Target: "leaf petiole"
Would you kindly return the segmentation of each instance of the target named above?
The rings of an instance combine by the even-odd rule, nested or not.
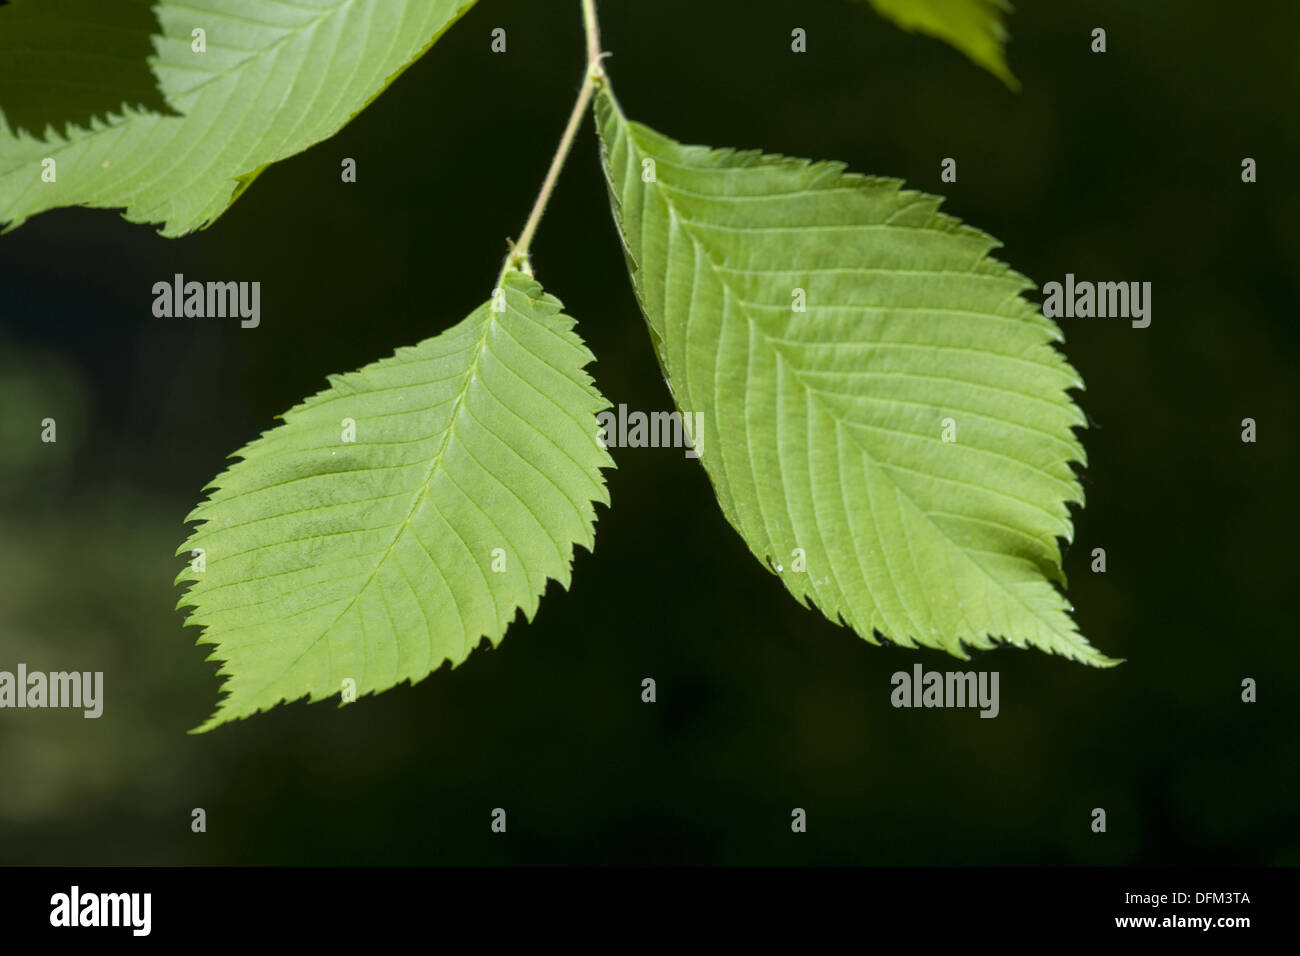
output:
[[[517,242],[512,243],[497,284],[499,289],[507,272],[515,270],[532,276],[529,254],[531,243],[569,153],[585,112],[595,91],[602,85],[605,76],[602,64],[603,54],[600,50],[599,30],[595,12],[595,0],[581,0],[587,45],[587,67],[579,93],[541,188]]]

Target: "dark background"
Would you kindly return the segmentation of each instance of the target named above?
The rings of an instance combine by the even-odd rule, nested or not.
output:
[[[484,0],[340,135],[268,170],[210,230],[173,242],[104,210],[54,210],[0,239],[0,668],[104,670],[105,715],[10,710],[0,713],[0,864],[343,863],[1300,863],[1295,813],[1295,417],[1300,199],[1296,186],[1299,11],[1287,2],[1021,2],[1009,22],[1017,95],[940,41],[907,34],[850,0],[605,0],[601,14],[609,70],[628,115],[681,140],[835,160],[948,196],[945,210],[1003,239],[1000,256],[1040,284],[1055,278],[1152,281],[1152,326],[1141,331],[1115,319],[1063,319],[1067,356],[1087,381],[1087,497],[1065,565],[1082,633],[1125,665],[1102,672],[1034,651],[983,652],[972,666],[1001,673],[1001,716],[984,721],[972,710],[893,710],[888,699],[894,670],[961,666],[943,653],[875,647],[798,605],[722,519],[701,466],[670,449],[616,449],[611,510],[599,510],[596,554],[579,553],[571,592],[552,584],[534,624],[515,623],[499,649],[345,709],[296,703],[198,737],[185,735],[214,709],[219,681],[175,607],[184,517],[230,454],[334,373],[353,369],[446,328],[487,298],[510,236],[518,234],[556,143],[584,66],[578,2]],[[565,303],[598,359],[592,370],[608,399],[644,411],[671,407],[624,270],[588,119],[533,247],[538,279]],[[234,320],[154,319],[151,286],[173,274],[262,282],[262,327],[243,331]],[[1109,53],[1088,52],[1092,27],[1107,28]],[[45,416],[58,419],[58,445],[37,441]],[[959,183],[940,183],[940,159],[958,159]],[[358,183],[339,182],[340,158],[358,160]],[[508,30],[508,54],[489,53],[491,29]],[[508,809],[508,834],[489,832],[492,808]],[[1242,157],[1258,160],[1259,183],[1240,182]],[[808,833],[790,832],[791,808],[808,810]],[[808,30],[808,53],[789,52],[794,26]],[[1107,549],[1108,573],[1089,572],[1092,548]],[[1240,701],[1242,678],[1258,680],[1259,703]],[[1092,807],[1108,810],[1108,832],[1090,832]],[[644,676],[658,680],[658,703],[640,702]],[[206,808],[208,832],[190,832],[191,808]],[[1241,443],[1242,418],[1258,421],[1258,443]]]

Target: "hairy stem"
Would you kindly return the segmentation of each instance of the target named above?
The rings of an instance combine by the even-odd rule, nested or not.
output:
[[[572,111],[541,188],[517,242],[512,245],[497,284],[499,288],[507,272],[517,270],[532,275],[529,253],[531,243],[571,148],[587,107],[604,77],[598,25],[595,12],[595,0],[581,0],[587,45],[587,69]]]
[[[587,40],[587,54],[589,71],[595,70],[601,77],[600,66],[602,55],[600,44],[599,28],[595,8],[595,0],[582,0],[582,5],[585,31]]]

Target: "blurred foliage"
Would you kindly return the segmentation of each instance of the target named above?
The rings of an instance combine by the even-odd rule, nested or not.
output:
[[[97,722],[66,712],[0,711],[0,863],[1300,863],[1290,786],[1298,676],[1292,606],[1297,511],[1294,418],[1300,202],[1290,180],[1300,144],[1290,116],[1300,77],[1293,3],[1252,2],[1225,19],[1218,4],[1017,4],[1011,65],[1024,87],[1018,96],[935,41],[907,34],[845,0],[681,0],[602,6],[607,62],[628,112],[677,139],[837,160],[950,196],[946,209],[1004,239],[1002,258],[1040,283],[1064,277],[1153,281],[1153,326],[1098,319],[1064,320],[1067,356],[1087,381],[1088,504],[1065,563],[1080,629],[1127,663],[1107,673],[1012,649],[981,653],[973,666],[1001,672],[1001,715],[891,709],[889,675],[914,663],[949,670],[945,654],[873,647],[797,605],[724,523],[698,464],[671,450],[616,449],[609,510],[599,510],[595,554],[579,553],[571,592],[552,586],[533,625],[512,627],[500,649],[350,708],[297,704],[199,738],[185,735],[215,703],[215,669],[173,609],[182,520],[227,456],[333,373],[353,369],[446,327],[484,298],[543,176],[583,67],[577,3],[483,2],[338,137],[272,169],[208,232],[169,242],[104,212],[65,210],[42,215],[0,241],[0,490],[0,665],[105,670],[105,713]],[[670,403],[628,284],[588,124],[540,230],[533,260],[539,278],[564,301],[598,360],[591,370],[610,401],[652,411]],[[263,282],[262,324],[152,318],[151,285],[174,274]],[[501,149],[504,129],[527,130],[534,149]],[[36,445],[47,413],[58,419],[58,446]],[[1111,53],[1089,54],[1088,34],[1105,25]],[[1241,157],[1259,160],[1259,183],[1240,183]],[[357,158],[358,183],[339,183],[340,158]],[[490,30],[508,29],[509,54],[490,53]],[[958,159],[958,183],[939,183],[940,159]],[[808,30],[808,54],[789,53],[792,27]],[[505,837],[488,831],[494,806],[510,813]],[[1241,418],[1259,421],[1258,444],[1239,442]],[[1107,548],[1108,573],[1089,573],[1091,548]],[[658,704],[640,703],[642,677],[657,678]],[[1259,680],[1259,703],[1239,702],[1245,676]],[[1108,834],[1087,828],[1095,806],[1108,808]],[[808,810],[808,834],[789,832],[794,806]],[[191,808],[207,809],[208,833],[190,833]]]
[[[71,125],[90,128],[94,119],[106,123],[111,116],[123,117],[123,105],[168,114],[173,112],[159,90],[148,60],[156,53],[150,36],[161,32],[150,0],[15,0],[0,10],[0,112],[12,133],[21,130],[46,141],[51,130],[65,137]]]

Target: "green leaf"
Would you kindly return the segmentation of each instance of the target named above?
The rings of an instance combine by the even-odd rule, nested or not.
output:
[[[1005,0],[869,0],[877,12],[908,32],[919,32],[941,39],[963,53],[972,61],[997,76],[1012,90],[1018,90],[1020,85],[1005,63],[1005,50],[1008,34],[1003,21],[1003,12],[1010,12],[1012,6]]]
[[[1061,332],[1021,296],[1029,281],[988,256],[997,241],[939,212],[940,198],[900,189],[899,181],[846,174],[842,165],[683,145],[624,117],[612,94],[604,91],[595,103],[606,173],[635,288],[678,408],[703,417],[700,456],[727,519],[801,603],[814,602],[832,621],[844,621],[866,639],[941,648],[961,658],[1000,639],[1099,665],[1115,664],[1081,638],[1053,581],[1064,583],[1056,537],[1073,537],[1068,503],[1083,500],[1071,463],[1084,458],[1072,429],[1086,422],[1065,391],[1083,384],[1053,346]],[[956,442],[944,441],[945,418],[954,420]],[[807,311],[794,310],[802,290]]]
[[[574,546],[594,547],[594,502],[609,504],[601,469],[613,463],[597,439],[597,413],[608,406],[583,368],[592,358],[557,301],[522,273],[510,272],[497,299],[484,304],[448,331],[349,374],[331,378],[331,387],[286,413],[284,422],[238,452],[241,459],[213,482],[211,495],[188,518],[202,522],[177,554],[203,552],[204,571],[192,562],[176,580],[194,582],[177,606],[194,606],[186,623],[205,627],[199,643],[215,644],[228,695],[200,731],[308,694],[313,701],[339,694],[350,677],[358,695],[421,679],[445,661],[458,665],[485,636],[496,645],[520,608],[531,621],[549,577],[568,587]],[[355,441],[344,440],[348,422],[355,423]]]
[[[293,155],[330,136],[364,108],[475,2],[468,0],[163,0],[155,8],[161,35],[154,38],[156,56],[150,61],[166,102],[178,115],[164,115],[130,106],[131,95],[112,115],[69,127],[65,136],[51,130],[46,142],[0,121],[0,223],[12,228],[39,212],[62,206],[123,207],[130,222],[162,223],[161,234],[177,237],[215,221],[267,165]],[[34,30],[19,35],[25,21],[6,22],[13,10],[0,7],[0,31],[12,30],[8,44],[25,45],[37,55],[51,53],[41,45],[58,43],[58,34]],[[206,52],[195,52],[193,31],[205,30]],[[42,179],[44,159],[55,160],[55,181]],[[103,26],[102,44],[109,49],[122,40]]]

